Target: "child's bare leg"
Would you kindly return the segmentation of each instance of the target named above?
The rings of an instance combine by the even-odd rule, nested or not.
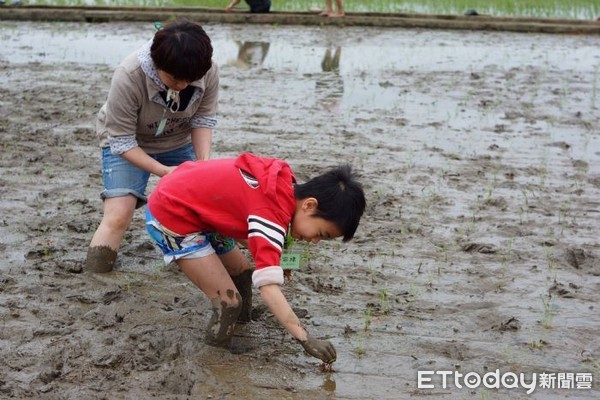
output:
[[[193,283],[197,286],[205,293],[212,303],[213,313],[208,325],[206,333],[206,343],[210,345],[221,347],[228,347],[232,338],[236,321],[240,313],[242,305],[241,297],[231,279],[229,274],[216,254],[212,254],[206,257],[191,259],[181,259],[177,261],[179,267]]]
[[[247,257],[236,247],[235,249],[219,257],[230,275],[234,284],[241,296],[242,300],[242,307],[237,321],[241,323],[247,323],[251,321],[252,305],[252,276],[253,270]]]
[[[325,0],[326,7],[327,8],[318,15],[322,16],[328,16],[333,13],[332,2],[332,0]]]
[[[335,0],[335,1],[337,8],[337,12],[333,12],[329,13],[330,18],[331,17],[340,17],[344,16],[343,0]]]

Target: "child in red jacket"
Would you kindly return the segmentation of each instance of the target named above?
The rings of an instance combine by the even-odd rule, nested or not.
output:
[[[303,184],[297,184],[290,166],[282,160],[258,157],[247,152],[235,159],[220,159],[184,163],[173,172],[163,177],[149,198],[146,220],[147,231],[162,250],[166,263],[175,261],[179,268],[211,299],[213,314],[208,326],[206,339],[208,344],[225,347],[229,345],[236,322],[250,322],[252,283],[259,289],[262,298],[277,319],[310,355],[329,363],[336,359],[335,349],[330,342],[311,337],[303,327],[281,291],[280,286],[284,281],[280,260],[287,234],[295,239],[316,243],[323,239],[342,237],[344,242],[353,238],[366,204],[362,186],[354,179],[349,166],[338,167]],[[247,244],[255,264],[254,272],[249,261],[236,245],[236,240]]]

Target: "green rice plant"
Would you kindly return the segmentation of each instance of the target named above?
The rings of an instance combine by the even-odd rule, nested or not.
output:
[[[366,352],[365,346],[364,346],[366,338],[366,335],[362,334],[357,337],[356,350],[356,352],[359,357],[363,356]]]
[[[545,148],[541,160],[541,165],[539,169],[539,185],[541,189],[545,186],[545,182],[547,177],[548,169],[547,151]]]
[[[54,244],[49,241],[44,241],[42,248],[41,254],[43,260],[48,260],[52,259],[54,254],[56,250]]]
[[[373,314],[373,310],[372,306],[368,305],[363,314],[363,331],[365,332],[369,332],[372,321]]]
[[[528,193],[526,189],[521,189],[521,192],[523,196],[524,202],[524,210],[528,215],[529,205]]]
[[[412,282],[410,286],[409,287],[408,292],[409,298],[408,296],[407,301],[410,301],[411,298],[413,301],[418,297],[420,292],[419,291],[418,287],[413,283]]]
[[[508,243],[506,248],[498,252],[498,255],[501,267],[502,277],[510,275],[508,266],[510,261],[512,260],[513,252],[513,248],[514,238],[511,238]]]
[[[567,201],[563,201],[560,206],[558,213],[558,224],[560,227],[560,233],[562,237],[565,228],[567,224],[567,220],[569,209]]]
[[[597,85],[599,72],[600,70],[600,66],[596,65],[594,69],[594,77],[592,86],[591,101],[591,110],[595,110],[596,108],[597,92],[598,83]]]
[[[385,315],[389,314],[390,309],[389,304],[389,292],[384,288],[379,291],[379,296],[380,304],[381,314]]]
[[[492,173],[492,181],[488,183],[487,200],[491,200],[492,198],[493,192],[496,188],[498,185],[498,175],[500,168],[501,167],[497,164],[493,166]]]
[[[119,286],[125,291],[131,291],[134,287],[143,286],[146,280],[137,274],[131,273],[123,273],[118,275]]]
[[[447,265],[449,260],[449,244],[445,242],[443,242],[439,244],[435,244],[441,254],[441,256],[443,263]],[[438,267],[438,275],[440,274],[440,270]]]
[[[590,359],[592,360],[589,360],[592,365],[593,372],[594,376],[598,376],[600,373],[600,360],[594,359]],[[597,391],[599,387],[600,389],[600,384],[598,384],[595,387]]]
[[[552,328],[552,323],[554,316],[554,311],[556,307],[554,303],[549,299],[547,300],[544,295],[540,295],[543,307],[543,316],[541,322],[542,326],[547,329]]]
[[[484,388],[479,391],[481,400],[486,400],[490,399],[490,392],[485,388]]]
[[[428,288],[428,290],[432,288],[433,286],[433,274],[430,270],[428,273],[428,277],[426,281],[424,282],[424,286]]]
[[[157,263],[151,266],[151,273],[150,275],[151,277],[154,281],[158,281],[160,278],[160,276],[165,269],[165,267],[163,263]]]
[[[548,267],[548,270],[550,273],[555,272],[555,261],[554,256],[550,247],[544,247],[545,254]]]
[[[540,339],[542,338],[536,340],[532,338],[529,344],[530,351],[531,350],[541,350],[544,346],[548,344],[544,339]]]

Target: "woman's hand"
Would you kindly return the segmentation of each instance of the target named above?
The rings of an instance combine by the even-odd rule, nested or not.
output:
[[[138,146],[137,146],[120,155],[125,159],[131,163],[139,168],[149,172],[159,177],[161,177],[170,174],[174,169],[175,171],[176,166],[166,166],[154,159],[150,156]]]
[[[162,177],[169,174],[174,171],[177,167],[178,166],[165,166],[163,171],[164,173],[159,177]]]
[[[336,351],[333,345],[328,341],[324,340],[320,340],[307,335],[306,340],[298,340],[303,347],[307,353],[316,358],[321,359],[324,363],[330,364],[336,361],[337,356]]]

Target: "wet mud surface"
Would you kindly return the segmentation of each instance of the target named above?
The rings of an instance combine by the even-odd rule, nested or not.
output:
[[[204,345],[205,328],[212,315],[211,303],[176,268],[163,266],[161,257],[146,236],[140,210],[125,238],[114,272],[98,276],[81,272],[88,243],[101,217],[99,152],[94,133],[94,116],[104,102],[115,62],[104,53],[91,62],[82,51],[79,62],[70,58],[68,40],[62,53],[52,46],[78,29],[96,35],[99,44],[115,39],[149,37],[147,24],[99,25],[15,23],[1,28],[3,48],[0,52],[0,353],[0,397],[41,399],[222,398],[259,399],[538,398],[598,398],[600,377],[600,214],[600,72],[600,37],[439,31],[208,26],[215,40],[266,42],[272,46],[265,58],[219,56],[221,79],[220,122],[215,134],[213,157],[233,156],[245,150],[287,159],[302,181],[339,162],[350,162],[360,174],[368,194],[368,210],[354,241],[302,247],[304,266],[283,289],[311,335],[333,341],[339,355],[333,372],[324,372],[274,320],[255,293],[252,321],[237,328],[232,352]],[[495,370],[525,373],[592,373],[592,389],[537,389],[529,396],[524,389],[442,388],[438,380],[434,389],[417,389],[418,370],[451,370],[482,373]],[[50,38],[46,53],[23,40],[40,33]],[[386,62],[395,52],[368,53],[377,47],[399,51],[399,62]],[[286,46],[300,56],[288,63],[283,55]]]

